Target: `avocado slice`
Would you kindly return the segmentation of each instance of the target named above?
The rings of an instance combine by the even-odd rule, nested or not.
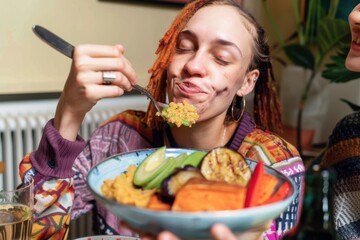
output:
[[[183,160],[178,166],[178,167],[182,167],[186,165],[191,165],[195,167],[198,167],[200,164],[203,158],[207,153],[208,152],[202,151],[196,151],[190,154],[184,159]]]
[[[160,188],[162,181],[171,174],[178,165],[181,162],[187,157],[187,153],[183,153],[174,158],[175,157],[171,157],[167,158],[166,163],[167,161],[166,166],[161,173],[160,171],[157,176],[151,180],[144,186],[142,187],[145,189],[153,189]]]
[[[165,158],[166,148],[166,146],[164,146],[159,148],[145,158],[137,168],[135,172],[134,177],[133,183],[138,186],[144,186],[154,178],[166,168],[167,162]]]

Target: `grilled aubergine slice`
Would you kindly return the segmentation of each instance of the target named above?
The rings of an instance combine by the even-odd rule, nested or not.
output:
[[[175,196],[179,189],[187,183],[190,179],[195,178],[199,178],[204,179],[198,168],[196,168],[190,165],[187,165],[181,168],[178,168],[163,181],[161,185],[161,193],[160,195],[162,200],[166,202],[171,202],[174,200]]]
[[[208,154],[202,159],[200,170],[202,174],[207,180],[218,181],[224,181],[228,183],[233,184],[239,185],[245,187],[250,179],[251,177],[251,171],[244,157],[239,153],[231,149],[223,147],[218,147],[208,152]]]

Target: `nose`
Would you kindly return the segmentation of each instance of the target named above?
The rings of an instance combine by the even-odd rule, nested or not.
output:
[[[184,67],[185,71],[190,75],[195,75],[204,76],[206,73],[206,64],[207,66],[206,54],[203,52],[197,51],[189,58]]]
[[[356,27],[354,26],[359,27],[360,25],[360,4],[358,5],[357,5],[355,9],[350,13],[348,19],[351,26],[352,27]]]

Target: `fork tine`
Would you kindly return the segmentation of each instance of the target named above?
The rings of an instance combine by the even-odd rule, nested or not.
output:
[[[144,88],[137,84],[136,84],[132,86],[134,87],[133,88],[137,90],[142,94],[146,95],[153,103],[157,111],[160,112],[167,106],[167,104],[156,101],[148,90]]]

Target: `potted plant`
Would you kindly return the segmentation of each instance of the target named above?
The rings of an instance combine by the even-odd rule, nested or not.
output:
[[[307,70],[308,73],[306,77],[304,87],[301,91],[300,95],[300,99],[297,105],[296,130],[296,146],[302,156],[302,124],[304,107],[308,100],[310,91],[314,83],[316,76],[321,75],[327,78],[335,78],[338,73],[334,68],[341,68],[342,79],[354,79],[354,73],[349,72],[341,64],[339,59],[344,56],[344,50],[349,44],[351,40],[351,34],[348,24],[346,20],[337,16],[339,5],[339,0],[330,0],[325,2],[320,0],[293,0],[292,4],[296,26],[295,32],[289,37],[285,39],[281,36],[279,28],[272,15],[268,7],[270,0],[262,0],[262,4],[270,24],[270,26],[275,35],[277,42],[273,50],[280,49],[292,64]],[[327,64],[330,54],[336,54],[332,58],[333,64]]]
[[[337,54],[331,57],[331,61],[330,62],[326,64],[325,69],[322,73],[323,77],[328,80],[332,83],[345,83],[354,80],[360,80],[360,73],[358,72],[352,72],[346,69],[345,65],[345,61],[350,48],[351,47],[347,46],[339,50]],[[343,98],[339,99],[347,104],[353,111],[360,111],[360,106],[347,100]]]

